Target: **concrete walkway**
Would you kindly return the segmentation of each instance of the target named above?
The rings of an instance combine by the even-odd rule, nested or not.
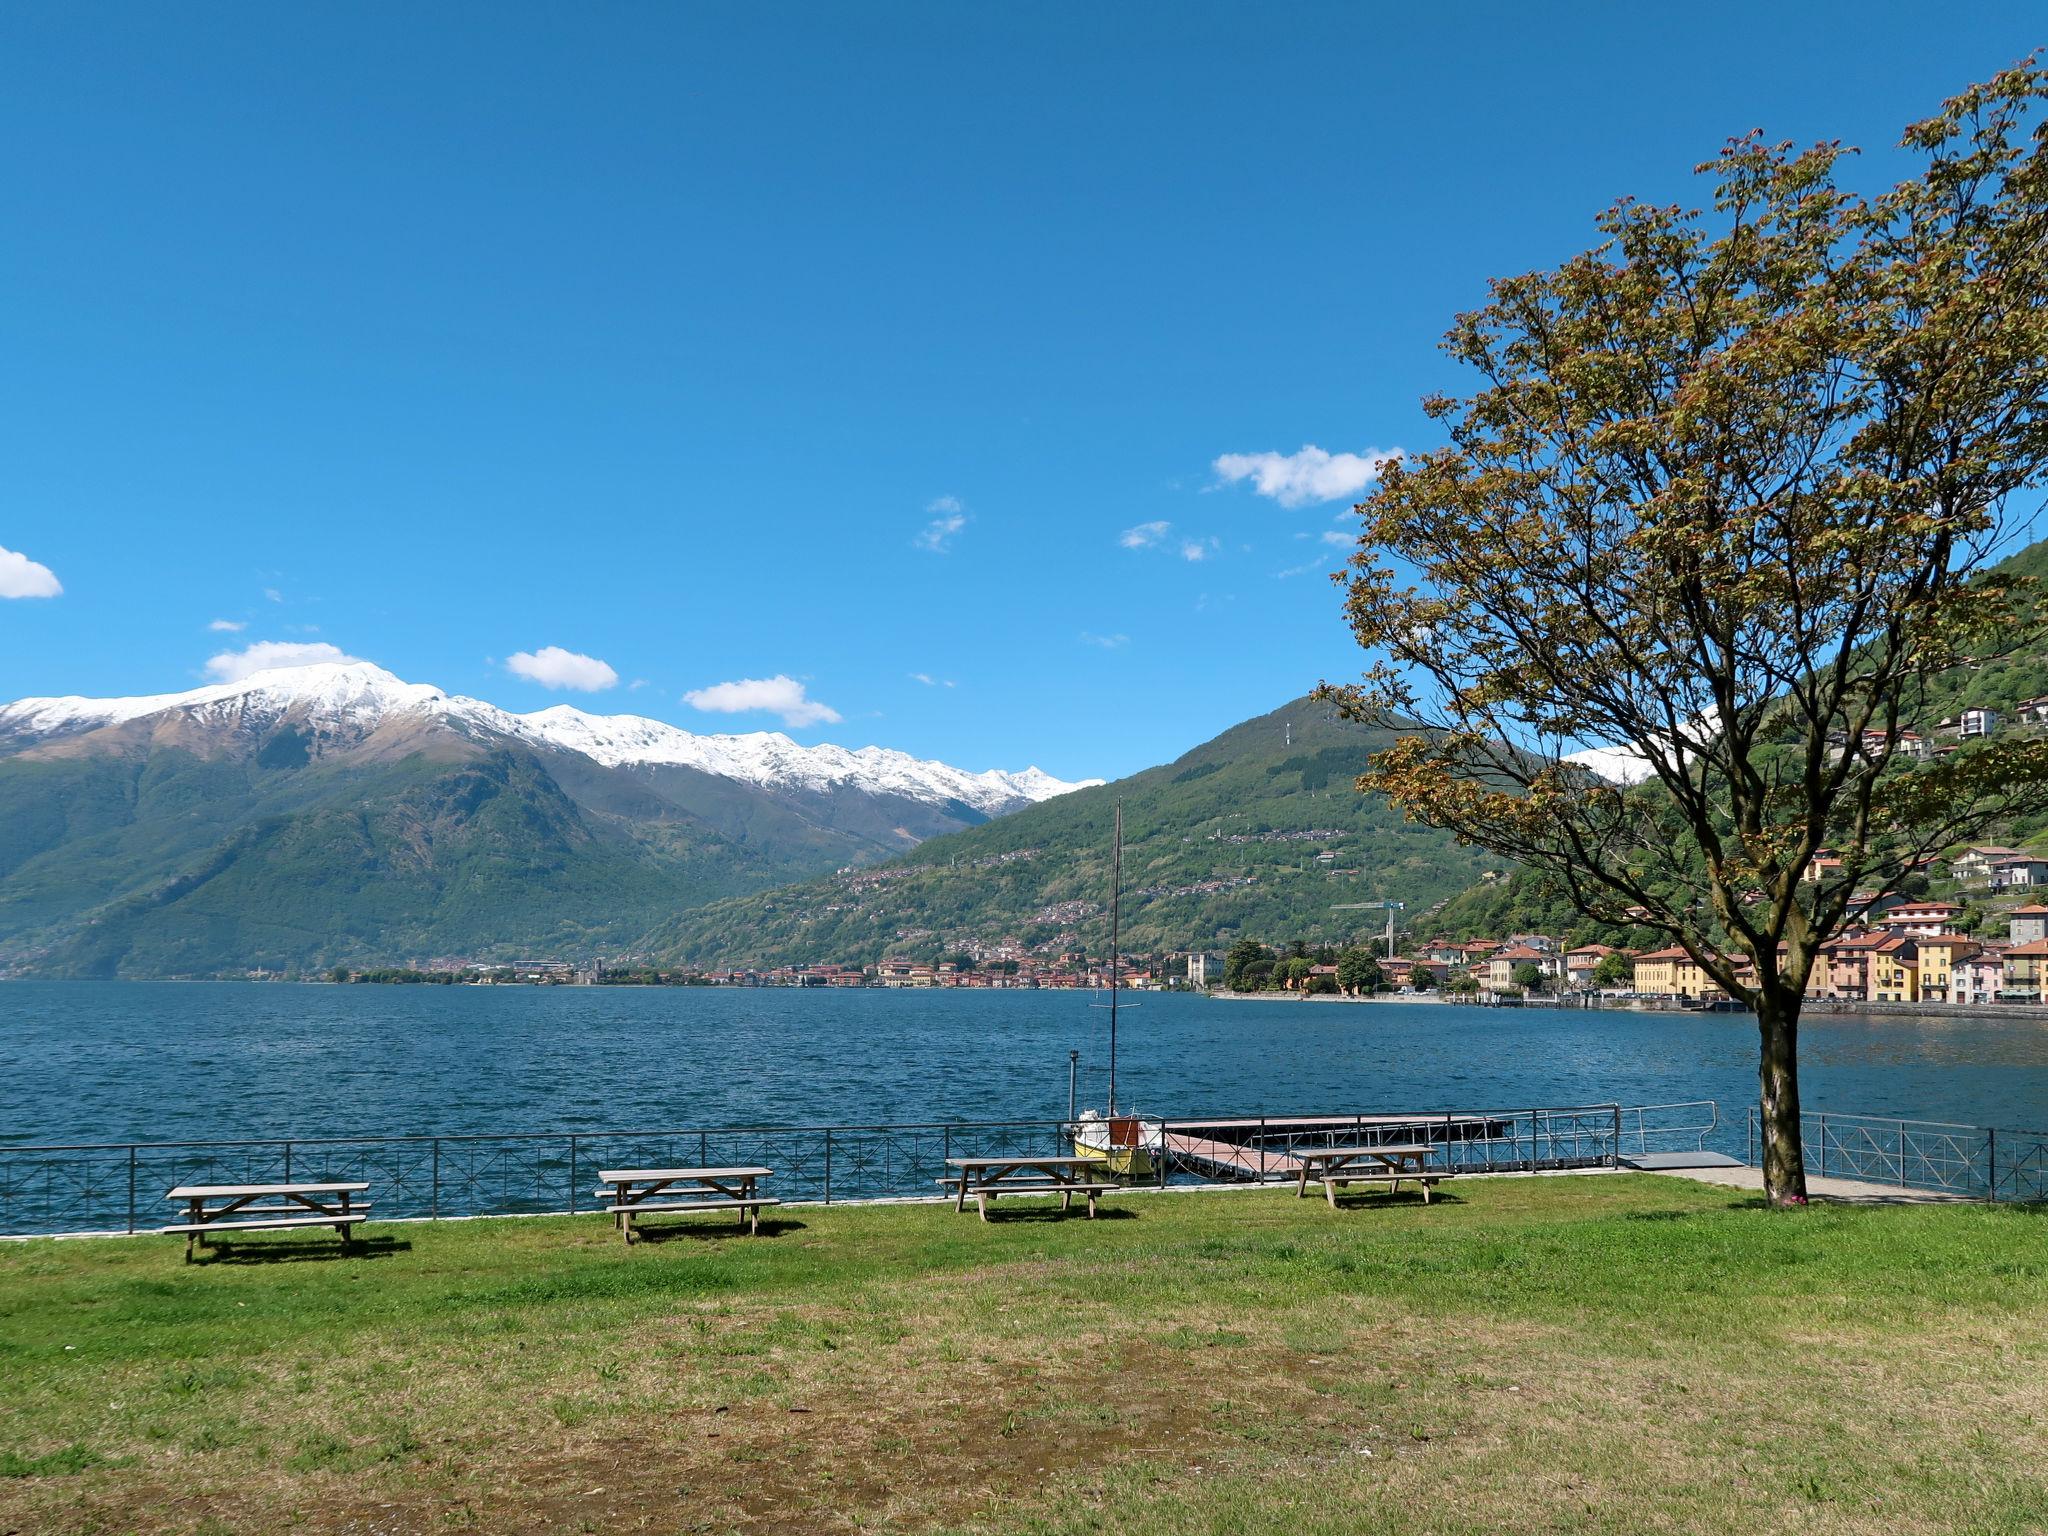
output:
[[[1968,1201],[1969,1197],[1947,1192],[1923,1190],[1833,1177],[1810,1176],[1807,1181],[1809,1198],[1847,1203],[1874,1204],[1952,1203]],[[1731,1167],[1672,1168],[1654,1170],[1661,1176],[1676,1177],[1758,1193],[1763,1189],[1762,1169],[1738,1165]]]

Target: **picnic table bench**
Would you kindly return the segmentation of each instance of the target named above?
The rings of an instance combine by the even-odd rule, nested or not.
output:
[[[764,1166],[688,1168],[600,1170],[598,1177],[605,1187],[596,1191],[597,1196],[611,1202],[606,1208],[614,1217],[628,1247],[632,1243],[634,1219],[644,1214],[734,1210],[753,1235],[758,1235],[760,1208],[781,1204],[779,1199],[758,1193],[758,1180],[772,1176],[773,1170]]]
[[[1060,1194],[1062,1211],[1070,1210],[1075,1195],[1085,1196],[1089,1219],[1095,1218],[1098,1196],[1122,1187],[1112,1182],[1092,1180],[1084,1175],[1102,1166],[1101,1160],[1075,1155],[1011,1155],[985,1157],[948,1157],[947,1163],[958,1170],[957,1174],[936,1180],[940,1185],[955,1189],[955,1212],[962,1211],[969,1193],[976,1197],[981,1220],[988,1221],[988,1201],[1004,1194]]]
[[[193,1261],[195,1247],[204,1247],[210,1233],[331,1227],[341,1236],[344,1252],[350,1247],[352,1226],[368,1219],[370,1201],[353,1199],[370,1187],[365,1181],[301,1182],[266,1184],[180,1185],[167,1192],[165,1199],[187,1205],[183,1219],[160,1229],[163,1234],[187,1237],[186,1262]]]
[[[1310,1179],[1320,1180],[1330,1205],[1335,1209],[1337,1187],[1354,1183],[1389,1183],[1389,1193],[1397,1193],[1403,1180],[1419,1184],[1426,1204],[1436,1183],[1454,1176],[1449,1169],[1429,1169],[1424,1166],[1432,1148],[1425,1144],[1387,1144],[1374,1146],[1292,1147],[1291,1154],[1297,1161],[1297,1196],[1305,1197]]]

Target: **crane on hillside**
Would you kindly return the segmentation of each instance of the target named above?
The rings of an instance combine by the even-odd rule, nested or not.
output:
[[[1405,903],[1391,900],[1372,901],[1334,906],[1333,911],[1356,911],[1386,909],[1386,927],[1384,937],[1386,945],[1386,959],[1394,959],[1396,949],[1395,912],[1405,911]]]

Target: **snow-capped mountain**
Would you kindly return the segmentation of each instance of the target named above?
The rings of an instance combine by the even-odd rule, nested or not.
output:
[[[601,716],[562,705],[523,715],[427,685],[409,683],[368,662],[334,662],[256,672],[246,678],[178,693],[122,698],[26,698],[0,708],[0,745],[15,751],[135,722],[170,721],[202,731],[264,733],[288,723],[301,727],[321,749],[347,748],[404,723],[445,725],[470,736],[499,736],[582,755],[605,767],[678,766],[772,791],[830,792],[840,790],[902,798],[933,806],[961,805],[990,817],[1101,781],[1065,782],[1038,770],[972,772],[880,747],[802,746],[779,732],[699,735],[660,721],[632,715]]]

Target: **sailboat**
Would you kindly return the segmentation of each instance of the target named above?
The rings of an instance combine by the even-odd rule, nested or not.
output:
[[[1075,1155],[1099,1162],[1114,1176],[1136,1179],[1155,1178],[1164,1160],[1164,1127],[1161,1121],[1118,1111],[1116,1081],[1118,1006],[1120,975],[1120,919],[1122,820],[1120,802],[1114,813],[1109,1004],[1109,1057],[1106,1112],[1091,1108],[1080,1113],[1070,1128]]]

